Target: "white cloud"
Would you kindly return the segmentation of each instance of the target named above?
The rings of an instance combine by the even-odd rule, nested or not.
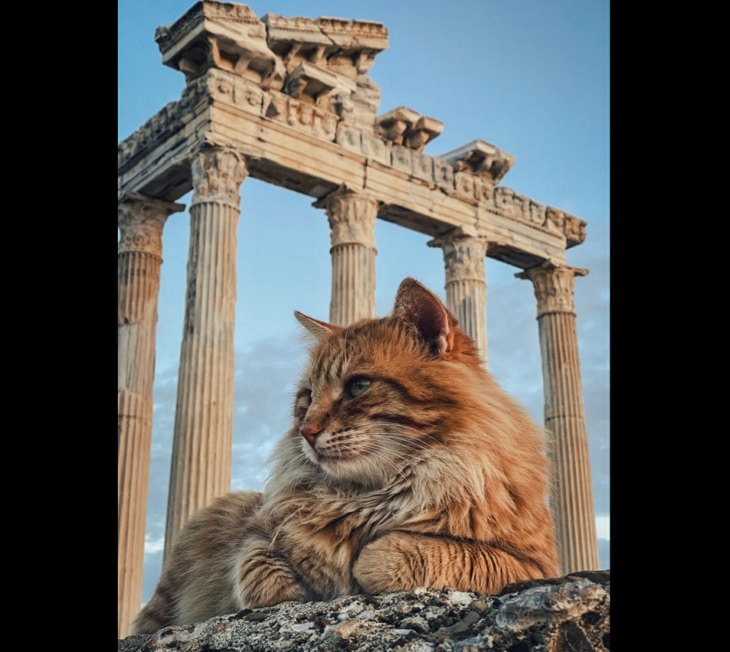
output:
[[[601,539],[610,540],[610,515],[597,515],[595,521],[596,519],[597,538]]]
[[[164,536],[155,538],[153,538],[146,534],[145,539],[144,551],[145,555],[154,555],[159,553],[163,551],[164,547]]]

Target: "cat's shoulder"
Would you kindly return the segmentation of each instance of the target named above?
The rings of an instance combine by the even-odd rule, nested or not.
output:
[[[218,520],[222,518],[227,518],[236,521],[242,517],[248,515],[252,512],[260,505],[263,493],[254,491],[233,491],[214,498],[210,503],[196,512],[190,519],[192,526],[197,522],[204,522],[214,519]]]

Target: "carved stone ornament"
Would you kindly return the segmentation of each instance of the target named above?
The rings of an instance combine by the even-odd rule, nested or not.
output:
[[[236,3],[204,2],[197,3],[173,25],[158,28],[155,35],[162,57],[163,64],[183,72],[188,83],[192,81],[213,67],[231,71],[265,88],[281,89],[285,73],[284,65],[267,45],[265,26],[248,6]]]
[[[477,139],[457,149],[439,156],[454,165],[456,171],[468,170],[486,180],[490,181],[492,185],[498,184],[511,168],[515,161],[514,156],[481,139]]]
[[[194,192],[192,203],[218,201],[238,207],[240,203],[239,189],[242,182],[248,175],[248,170],[245,159],[242,155],[232,149],[216,148],[207,148],[200,151],[192,160],[192,172]]]
[[[343,186],[312,205],[318,208],[325,207],[331,231],[331,246],[353,243],[359,244],[375,249],[375,238],[374,231],[378,208],[377,200],[366,194],[353,191]]]
[[[574,288],[575,276],[584,276],[588,274],[588,269],[578,268],[566,265],[559,265],[546,261],[540,265],[515,274],[516,278],[532,280],[537,303],[537,317],[550,313],[566,313],[575,314],[574,295]]]
[[[186,208],[183,204],[169,202],[144,196],[138,193],[127,193],[120,201],[118,205],[118,226],[120,230],[120,239],[118,245],[118,253],[145,253],[160,257],[162,252],[162,230],[167,217],[174,212],[180,212]]]

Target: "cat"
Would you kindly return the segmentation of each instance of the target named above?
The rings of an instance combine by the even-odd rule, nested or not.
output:
[[[558,561],[549,508],[542,430],[485,370],[473,340],[458,328],[458,323],[438,297],[415,279],[407,278],[398,287],[392,315],[338,327],[295,311],[295,316],[313,337],[309,363],[298,385],[293,408],[293,424],[272,453],[272,470],[262,493],[241,490],[219,497],[193,515],[178,535],[154,594],[133,622],[132,633],[151,633],[167,625],[184,625],[221,615],[282,602],[328,600],[341,595],[398,591],[420,587],[443,588],[494,594],[514,581],[557,576]]]

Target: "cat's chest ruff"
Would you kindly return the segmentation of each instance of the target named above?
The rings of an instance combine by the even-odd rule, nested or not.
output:
[[[368,540],[388,527],[396,525],[407,516],[408,502],[402,494],[388,495],[378,492],[367,492],[359,494],[312,492],[306,494],[304,504],[300,504],[282,526],[283,530],[298,539],[310,537],[328,542],[329,545],[336,546],[346,542],[357,547],[359,542]]]

